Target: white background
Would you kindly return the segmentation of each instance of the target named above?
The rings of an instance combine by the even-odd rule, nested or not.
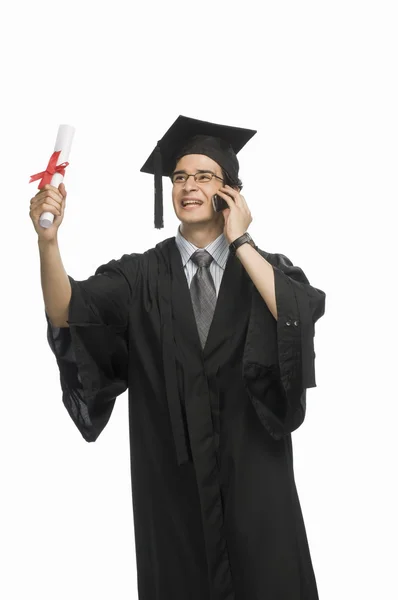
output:
[[[394,2],[315,1],[287,2],[148,2],[52,2],[10,3],[0,17],[1,82],[2,260],[2,381],[0,435],[1,476],[0,537],[1,565],[0,596],[5,599],[135,599],[137,588],[128,440],[127,392],[118,398],[110,422],[95,444],[86,444],[62,405],[58,368],[47,342],[37,237],[28,213],[39,182],[28,184],[29,176],[45,169],[61,122],[77,127],[64,184],[68,193],[66,213],[58,235],[65,271],[77,280],[89,278],[98,266],[125,253],[142,252],[176,233],[178,222],[172,207],[170,183],[164,179],[165,229],[153,229],[153,177],[139,171],[155,145],[179,114],[259,131],[239,155],[243,193],[254,217],[249,231],[261,249],[283,253],[303,269],[312,284],[326,292],[326,313],[316,326],[316,387],[307,391],[307,420],[293,435],[295,475],[321,600],[397,599],[397,477],[396,410],[397,270],[396,226],[392,215],[397,199],[398,118],[397,67],[397,21]]]

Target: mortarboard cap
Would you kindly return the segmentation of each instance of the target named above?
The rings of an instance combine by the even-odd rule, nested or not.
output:
[[[238,179],[239,165],[236,155],[257,132],[256,130],[247,129],[212,123],[191,118],[180,115],[161,139],[143,166],[140,171],[154,175],[155,191],[155,228],[163,229],[163,213],[162,176],[171,176],[178,159],[187,154],[203,154],[208,156],[218,163],[226,172],[233,181]]]

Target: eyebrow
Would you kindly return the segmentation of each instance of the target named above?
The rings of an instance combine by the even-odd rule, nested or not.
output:
[[[173,175],[176,174],[187,174],[187,171],[183,170],[177,170],[172,173]],[[205,169],[201,170],[197,170],[196,173],[203,173],[208,172],[212,173],[214,172],[209,169]]]

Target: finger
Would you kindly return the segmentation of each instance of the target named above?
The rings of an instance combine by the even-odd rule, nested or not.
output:
[[[60,216],[62,215],[62,211],[59,207],[52,204],[51,199],[49,202],[43,203],[38,209],[37,207],[31,208],[31,214],[35,215],[36,214],[40,214],[43,212],[50,212],[56,216]]]
[[[236,197],[238,194],[239,196],[239,191],[235,190],[235,189],[228,185],[224,185],[226,186],[221,186],[221,190],[227,193],[233,197]]]
[[[63,197],[59,193],[55,193],[55,192],[51,190],[47,190],[45,193],[44,197],[44,201],[45,201],[50,198],[56,202],[60,205],[62,204]]]
[[[248,212],[250,212],[250,210],[248,206],[244,196],[241,193],[230,186],[224,186],[228,191],[229,194],[233,195],[236,204],[243,209],[244,209]]]
[[[61,192],[57,187],[53,186],[50,184],[46,184],[42,190],[45,194],[46,194],[50,193],[50,197],[54,197],[53,194],[56,194],[62,202],[63,197],[64,197]]]
[[[44,193],[44,198],[47,198],[45,197],[51,198],[61,203],[64,197],[62,195],[57,189],[51,188],[53,189],[47,189]]]
[[[67,193],[66,190],[64,183],[62,182],[59,187],[59,191],[64,198],[66,198]]]
[[[42,189],[44,190],[49,189],[47,190],[52,190],[58,192],[58,188],[50,184],[46,184]]]
[[[217,190],[217,194],[218,194],[224,199],[225,199],[229,207],[236,204],[233,198],[228,194],[222,191],[222,188]]]
[[[59,199],[58,197],[53,197],[49,195],[47,195],[41,199],[42,201],[37,203],[38,205],[43,206],[46,204],[49,205],[53,206],[58,210],[62,210],[62,203]],[[48,190],[46,194],[49,194]]]
[[[48,189],[43,188],[31,199],[31,203],[33,202],[40,201],[47,197],[49,197],[55,199],[60,202],[62,202],[63,198],[64,198],[56,188],[50,189],[46,188]]]
[[[241,202],[242,200],[242,204],[249,212],[249,208],[246,201],[244,196],[240,194]]]
[[[43,204],[43,211],[51,212],[55,217],[60,216],[62,215],[62,211],[58,208],[54,206],[51,204]]]
[[[221,187],[221,191],[225,193],[231,197],[231,195],[234,202],[234,204],[240,207],[242,207],[241,197],[239,192],[231,187],[226,185]]]
[[[62,202],[60,201],[58,197],[53,198],[55,197],[50,196],[50,192],[48,190],[45,197],[39,198],[33,198],[31,201],[31,211],[32,209],[36,210],[36,205],[43,206],[46,204],[49,205],[54,206],[57,210],[62,211]]]

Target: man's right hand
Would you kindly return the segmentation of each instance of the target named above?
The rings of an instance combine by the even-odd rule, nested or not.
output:
[[[46,185],[30,200],[31,208],[29,213],[40,241],[54,241],[57,237],[58,229],[63,220],[65,208],[67,192],[63,183],[61,183],[58,188],[49,184]],[[55,217],[53,223],[49,228],[44,228],[39,224],[40,215],[45,212],[51,212]]]

